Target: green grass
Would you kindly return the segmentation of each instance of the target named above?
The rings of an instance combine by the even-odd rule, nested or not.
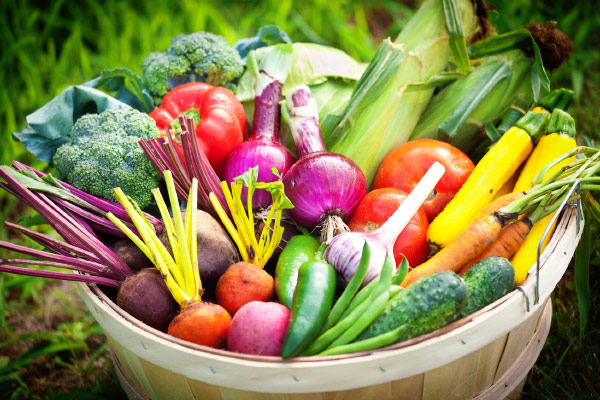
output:
[[[14,159],[45,168],[9,137],[10,133],[25,127],[25,117],[68,86],[92,79],[103,69],[126,66],[138,73],[144,56],[151,51],[166,49],[171,38],[179,33],[206,30],[221,34],[231,43],[239,38],[253,35],[258,27],[265,24],[278,24],[295,41],[311,41],[340,47],[361,61],[369,61],[379,39],[397,34],[414,11],[414,2],[329,1],[323,0],[300,4],[289,0],[200,2],[191,0],[147,2],[85,0],[76,3],[60,0],[39,5],[28,1],[0,1],[0,40],[2,47],[0,54],[0,162],[5,164]],[[118,386],[100,329],[73,292],[71,284],[49,284],[37,278],[2,275],[0,279],[0,393],[14,393],[14,398],[117,398],[123,395]],[[550,336],[524,390],[524,398],[578,399],[599,397],[597,374],[600,369],[600,330],[597,305],[600,299],[598,247],[591,268],[592,306],[586,335],[579,339],[577,307],[572,274],[568,272],[553,296],[554,312]],[[577,48],[570,61],[552,75],[552,86],[575,88],[576,100],[571,110],[585,139],[599,138],[600,74],[600,15],[591,2],[557,1],[553,2],[497,1],[497,9],[490,18],[502,33],[530,22],[558,21],[558,26],[574,40]],[[14,221],[30,211],[2,192],[0,196],[0,220]],[[0,240],[21,240],[4,229],[0,229]],[[598,238],[596,226],[593,238]],[[0,250],[0,257],[8,256]]]

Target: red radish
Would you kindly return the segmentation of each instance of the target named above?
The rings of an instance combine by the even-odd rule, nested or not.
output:
[[[273,302],[268,302],[252,301],[241,307],[232,320],[228,334],[227,341],[227,346],[228,350],[241,353],[261,355],[279,356],[288,327],[290,316],[290,312],[286,307],[279,303]]]
[[[406,198],[407,194],[399,189],[391,188],[384,188],[371,191],[362,199],[349,222],[349,228],[355,232],[371,232],[379,228],[393,214]],[[416,266],[427,260],[430,250],[427,240],[427,230],[429,225],[425,211],[420,207],[407,225],[397,237],[394,244],[393,251],[397,267],[405,256],[410,266]]]

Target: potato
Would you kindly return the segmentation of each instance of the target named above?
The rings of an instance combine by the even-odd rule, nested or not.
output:
[[[226,231],[215,218],[205,211],[197,210],[197,225],[198,263],[203,289],[213,292],[219,278],[227,269],[231,265],[240,260],[238,252]],[[167,249],[171,249],[166,231],[165,229],[159,236],[161,242],[165,245]],[[181,211],[182,217],[185,222],[185,211]]]
[[[286,307],[279,303],[273,302],[268,302],[252,301],[241,307],[235,315],[231,323],[227,337],[227,350],[241,353],[261,355],[279,356],[288,327],[290,316],[290,312]]]

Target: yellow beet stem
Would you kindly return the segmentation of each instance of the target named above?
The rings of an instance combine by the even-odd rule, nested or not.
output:
[[[155,260],[153,258],[152,254],[148,248],[142,240],[130,229],[119,219],[117,218],[113,214],[109,212],[106,216],[111,221],[123,232],[124,232],[131,241],[143,252],[145,256],[149,258],[152,263],[155,264]]]
[[[574,137],[576,133],[574,121],[570,115],[559,109],[555,109],[548,124],[547,134],[541,138],[524,167],[513,191],[525,191],[532,187],[532,181],[546,166],[559,157],[569,151],[575,149],[577,145]],[[515,284],[519,285],[526,279],[528,271],[537,261],[537,248],[544,232],[555,213],[551,213],[535,223],[522,245],[512,258],[511,262],[515,270]],[[574,156],[557,163],[544,174],[543,181],[553,176],[565,166],[576,160]],[[542,245],[541,252],[545,248],[555,228],[556,223],[550,229]]]
[[[157,206],[162,217],[163,217],[163,222],[171,248],[173,252],[174,257],[177,258],[178,252],[177,239],[176,241],[175,230],[171,219],[169,216],[169,212],[165,202],[160,193],[159,189],[153,189],[151,192],[155,199]],[[164,218],[165,216],[168,218]]]
[[[214,208],[223,224],[238,248],[241,256],[244,261],[247,261],[248,257],[245,247],[242,242],[236,228],[231,220],[227,215],[225,211],[219,201],[216,197],[212,191],[209,195],[209,198]],[[227,193],[225,196],[227,202]]]

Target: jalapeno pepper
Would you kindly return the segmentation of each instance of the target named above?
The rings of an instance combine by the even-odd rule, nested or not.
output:
[[[326,321],[334,300],[336,285],[336,273],[332,266],[322,260],[322,254],[325,246],[321,246],[314,260],[304,262],[298,272],[298,280],[293,298],[289,327],[283,344],[281,356],[285,359],[296,356],[311,343],[319,334],[322,327]]]
[[[314,258],[320,244],[316,239],[309,235],[297,235],[291,238],[281,253],[278,259],[275,271],[275,288],[279,301],[289,309],[291,309],[293,296],[298,278],[298,271],[301,265]]]

